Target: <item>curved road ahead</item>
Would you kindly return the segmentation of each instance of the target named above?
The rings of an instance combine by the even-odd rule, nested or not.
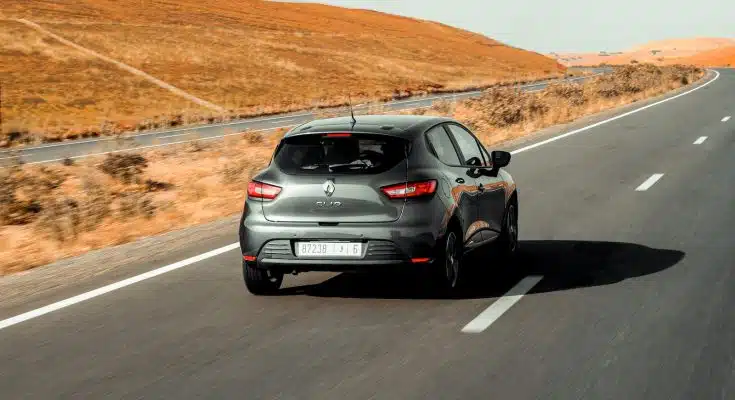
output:
[[[32,303],[0,308],[0,397],[8,399],[91,398],[400,399],[536,399],[734,399],[735,391],[735,120],[725,118],[735,115],[735,70],[723,69],[704,86],[661,103],[643,102],[626,110],[655,105],[582,130],[556,139],[545,136],[516,146],[509,170],[519,184],[522,246],[518,268],[506,274],[479,272],[471,288],[456,299],[436,299],[411,277],[363,277],[316,274],[287,277],[282,297],[253,297],[242,287],[239,251],[231,246],[182,263],[173,263],[236,242],[236,226],[229,225],[211,237],[116,272],[128,276],[167,265],[171,271],[42,315],[36,308],[114,281],[104,275],[48,293]],[[477,268],[492,269],[492,259],[477,260]],[[27,320],[7,320],[15,315],[27,315]]]
[[[131,149],[142,149],[190,142],[196,140],[207,140],[220,138],[247,130],[256,131],[272,130],[278,128],[288,128],[311,121],[318,116],[310,112],[296,112],[273,116],[253,118],[217,124],[186,127],[145,132],[129,135],[122,138],[108,137],[67,141],[0,151],[0,167],[11,164],[19,160],[29,164],[57,162],[67,158],[73,159]],[[435,102],[441,100],[460,100],[479,96],[483,91],[477,90],[457,93],[431,96],[421,96],[388,102],[381,104],[385,112],[423,108],[429,107]],[[580,82],[598,75],[611,72],[612,68],[582,68],[590,71],[592,75],[565,79],[570,82]],[[515,86],[515,88],[529,92],[540,91],[548,85],[547,81]],[[354,114],[359,114],[369,112],[371,105],[365,104],[353,107]],[[335,108],[329,110],[347,113],[347,108]]]

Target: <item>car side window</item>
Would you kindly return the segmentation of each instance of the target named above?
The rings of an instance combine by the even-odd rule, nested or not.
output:
[[[464,158],[462,165],[473,165],[470,161],[474,158],[478,159],[480,164],[473,164],[478,166],[484,164],[483,156],[480,151],[479,145],[476,139],[468,131],[457,125],[451,124],[447,125],[453,136]]]
[[[445,129],[440,125],[429,130],[426,135],[440,161],[449,165],[461,165],[460,161],[456,151]]]

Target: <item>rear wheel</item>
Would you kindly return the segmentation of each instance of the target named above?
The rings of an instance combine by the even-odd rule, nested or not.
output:
[[[283,273],[276,273],[266,269],[260,269],[249,263],[243,261],[243,272],[245,284],[249,292],[255,295],[266,295],[275,294],[281,286],[283,278]]]
[[[501,234],[497,241],[497,249],[501,256],[507,260],[509,260],[516,254],[518,247],[518,210],[516,202],[511,202],[506,209],[503,221]]]
[[[452,291],[457,289],[462,281],[463,265],[463,245],[462,240],[459,234],[456,230],[450,230],[447,234],[438,249],[438,256],[436,260],[435,276],[435,280],[441,290],[446,291]]]

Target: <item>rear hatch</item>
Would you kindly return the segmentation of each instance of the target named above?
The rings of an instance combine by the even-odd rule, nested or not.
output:
[[[311,133],[286,138],[280,143],[273,160],[274,167],[271,184],[282,187],[275,199],[262,202],[264,215],[267,220],[279,222],[352,223],[359,222],[389,222],[398,220],[403,212],[406,199],[391,199],[380,189],[387,186],[405,183],[407,175],[407,141],[399,137],[381,134],[341,133]]]

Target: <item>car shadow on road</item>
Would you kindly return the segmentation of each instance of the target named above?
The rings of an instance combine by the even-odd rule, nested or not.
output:
[[[657,273],[673,266],[684,258],[685,253],[677,250],[659,249],[631,243],[594,241],[523,241],[514,262],[506,266],[493,264],[493,254],[484,251],[468,260],[470,265],[465,286],[450,298],[456,299],[489,298],[502,296],[522,278],[529,275],[543,275],[544,279],[533,289],[531,293],[553,292],[585,287],[608,285]],[[385,273],[367,274],[353,274],[343,273],[318,284],[285,288],[281,291],[281,295],[305,295],[323,297],[400,299],[431,299],[448,298],[428,283],[425,275],[406,273],[389,275]]]

